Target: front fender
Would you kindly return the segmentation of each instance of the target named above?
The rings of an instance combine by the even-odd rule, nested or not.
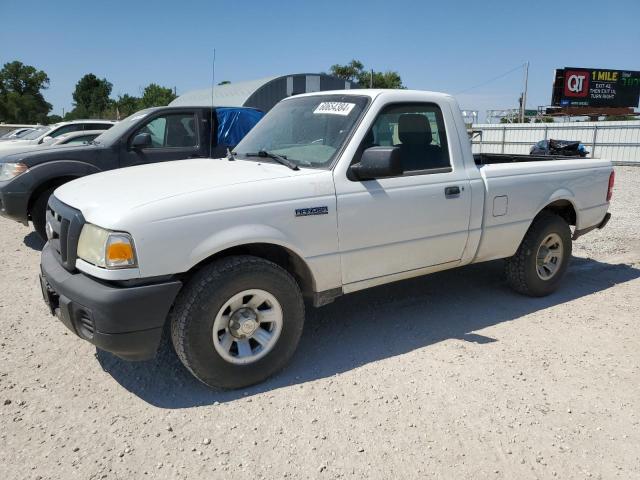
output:
[[[83,162],[69,160],[44,163],[31,167],[24,173],[7,182],[3,182],[2,188],[3,214],[13,219],[26,224],[29,217],[29,210],[34,198],[51,185],[55,185],[58,179],[76,178],[101,171],[94,166]]]
[[[29,173],[40,183],[57,178],[68,177],[81,177],[102,171],[92,164],[76,160],[55,160],[57,161],[48,162],[36,165],[29,169]]]
[[[272,226],[261,224],[246,224],[225,229],[217,232],[199,243],[192,251],[190,257],[190,268],[218,253],[231,248],[249,244],[261,243],[277,245],[285,248],[291,251],[304,260],[304,256],[301,250],[296,246],[291,244],[283,232]]]

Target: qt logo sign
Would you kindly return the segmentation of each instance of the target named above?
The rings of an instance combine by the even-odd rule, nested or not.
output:
[[[564,95],[567,97],[587,97],[589,90],[589,72],[583,71],[575,71],[567,70],[565,73],[565,80]]]

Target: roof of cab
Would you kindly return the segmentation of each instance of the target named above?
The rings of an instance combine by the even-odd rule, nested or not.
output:
[[[299,94],[292,97],[288,97],[288,99],[292,98],[321,95],[342,95],[363,96],[367,96],[374,98],[382,94],[394,94],[394,96],[404,96],[414,98],[417,96],[427,95],[433,97],[452,98],[450,94],[440,92],[421,90],[399,89],[359,89],[355,90],[340,90],[322,91]]]

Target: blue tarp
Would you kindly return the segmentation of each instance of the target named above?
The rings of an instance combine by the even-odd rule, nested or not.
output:
[[[248,108],[218,107],[216,111],[218,126],[217,134],[219,146],[228,146],[233,147],[237,145],[240,141],[264,115],[262,111]]]

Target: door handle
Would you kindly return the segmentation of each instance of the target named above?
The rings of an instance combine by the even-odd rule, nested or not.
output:
[[[461,190],[459,186],[449,186],[444,189],[446,199],[447,198],[452,198],[459,197],[461,192]]]

